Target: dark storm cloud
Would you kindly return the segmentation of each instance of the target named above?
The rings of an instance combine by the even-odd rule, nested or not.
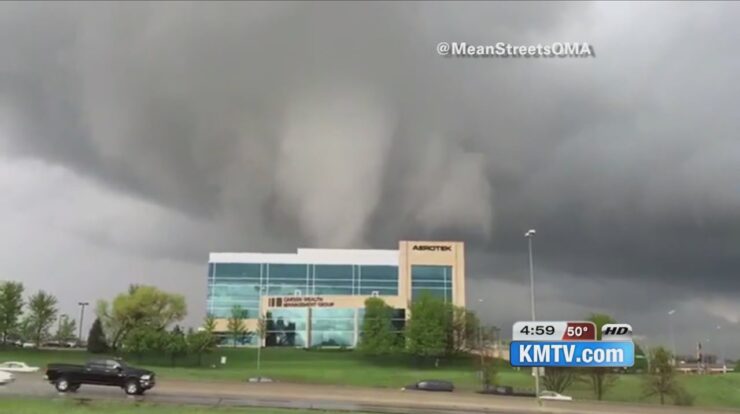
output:
[[[736,4],[485,4],[481,3],[327,4],[0,4],[0,101],[3,144],[12,154],[64,165],[107,185],[182,215],[163,235],[120,241],[113,230],[85,229],[89,240],[134,249],[146,238],[143,250],[201,261],[208,250],[289,250],[301,245],[344,247],[392,247],[399,238],[459,238],[468,241],[471,277],[521,283],[525,229],[537,227],[537,263],[542,272],[600,283],[615,280],[638,286],[672,284],[666,302],[704,295],[734,295],[740,288],[735,272],[740,264],[740,153],[737,75],[740,65],[732,51],[740,41],[740,31],[732,24],[740,12]],[[575,41],[592,43],[597,57],[577,59],[513,58],[441,58],[433,49],[438,41],[524,44]],[[626,288],[623,306],[659,304]],[[574,298],[561,291],[560,300],[618,308],[621,304]]]

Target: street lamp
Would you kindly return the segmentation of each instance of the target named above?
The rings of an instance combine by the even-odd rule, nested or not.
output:
[[[723,366],[725,366],[726,365],[725,356],[724,341],[722,341],[721,332],[721,326],[717,324],[716,328],[718,332],[718,336],[717,341],[718,339],[718,345],[720,349],[720,354],[722,361]]]
[[[263,292],[265,292],[265,287],[260,283],[258,288],[259,296],[257,327],[258,334],[257,363],[257,382],[262,382],[261,371],[261,349],[263,345],[263,340],[266,335],[265,331],[267,323],[263,316],[262,302],[263,296]]]
[[[676,355],[676,349],[674,333],[673,328],[673,316],[677,310],[673,309],[668,312],[669,318],[669,333],[670,337],[673,356],[674,361],[674,365],[675,365]]]
[[[531,314],[532,321],[536,320],[535,298],[534,281],[533,253],[532,246],[532,239],[536,233],[536,229],[530,229],[525,234],[525,236],[528,240],[529,263],[530,283]],[[535,392],[538,403],[542,401],[539,399],[540,393],[539,377],[540,371],[540,367],[535,367]]]
[[[78,304],[81,308],[80,318],[79,335],[78,334],[80,345],[82,342],[82,333],[84,318],[84,313],[85,307],[89,305],[89,303],[87,302],[78,302]]]
[[[483,379],[484,361],[483,351],[482,332],[482,325],[480,321],[480,319],[478,319],[478,343],[480,358],[481,375],[481,379]],[[484,301],[483,299],[479,298],[478,301],[481,305],[481,308]]]

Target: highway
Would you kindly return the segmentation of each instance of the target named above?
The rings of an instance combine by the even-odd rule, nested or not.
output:
[[[302,384],[274,383],[199,382],[167,380],[161,381],[145,395],[134,397],[125,395],[122,390],[114,387],[82,386],[77,393],[61,394],[43,379],[41,374],[16,374],[17,380],[9,385],[0,386],[0,408],[3,396],[15,396],[39,398],[100,399],[136,402],[145,401],[154,403],[185,404],[212,406],[291,408],[362,412],[418,414],[425,413],[452,414],[456,413],[519,414],[533,413],[574,414],[631,414],[710,413],[715,412],[704,408],[685,408],[670,406],[625,405],[590,402],[545,402],[543,407],[538,407],[532,398],[489,396],[465,392],[441,393]],[[727,413],[729,410],[721,410],[716,413]]]

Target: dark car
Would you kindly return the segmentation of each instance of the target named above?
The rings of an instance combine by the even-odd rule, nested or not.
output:
[[[402,389],[407,390],[414,390],[433,391],[437,391],[450,392],[454,391],[454,386],[451,382],[447,381],[439,380],[425,380],[407,386]]]
[[[47,366],[45,378],[60,392],[76,392],[82,384],[112,386],[121,387],[128,395],[140,395],[155,386],[155,374],[151,371],[129,366],[125,362],[113,359],[89,360],[85,365],[51,364]]]

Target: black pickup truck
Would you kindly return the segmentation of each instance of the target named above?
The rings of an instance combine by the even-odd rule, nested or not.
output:
[[[82,384],[113,386],[121,387],[128,395],[140,395],[155,386],[155,375],[152,371],[136,368],[128,365],[122,361],[111,359],[89,360],[85,365],[51,364],[47,365],[45,378],[60,392],[76,392]]]

